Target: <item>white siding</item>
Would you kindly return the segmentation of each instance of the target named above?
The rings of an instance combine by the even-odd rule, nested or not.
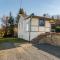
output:
[[[51,23],[50,25],[49,21],[45,21],[45,32],[50,32],[51,30]]]
[[[29,31],[28,33],[29,27],[29,20],[24,20],[24,17],[21,16],[18,24],[18,38],[22,38],[26,40],[29,40]],[[27,27],[27,25],[28,25],[28,26]]]
[[[39,31],[41,32],[45,32],[45,25],[44,27],[40,27],[39,25]]]
[[[33,26],[35,27],[33,27],[32,25],[31,30],[32,31],[37,32],[38,31],[38,27]]]
[[[45,28],[45,32],[50,32],[51,30],[51,28]]]
[[[45,26],[39,26],[38,23],[39,25],[38,18],[33,18],[31,22],[31,26],[30,39],[31,40],[35,38],[39,35],[46,32],[50,32],[51,30],[51,26],[49,22],[47,21],[45,21]],[[30,22],[30,18],[25,20],[24,17],[21,16],[18,24],[18,38],[22,38],[29,41],[29,32]],[[39,27],[39,28],[38,29],[38,27]]]
[[[18,38],[23,38],[23,22],[24,18],[21,16],[18,23]]]
[[[32,18],[31,22],[31,26],[32,25],[38,26],[38,19],[36,18]]]
[[[44,32],[31,32],[30,35],[30,40],[31,40],[35,38],[42,33],[46,33]]]

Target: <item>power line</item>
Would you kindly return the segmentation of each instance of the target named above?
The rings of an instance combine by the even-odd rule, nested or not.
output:
[[[22,8],[22,0],[20,0],[20,8]]]

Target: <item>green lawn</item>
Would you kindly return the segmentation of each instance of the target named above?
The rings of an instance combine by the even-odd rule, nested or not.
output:
[[[0,38],[0,43],[8,42],[12,42],[17,43],[28,42],[26,40],[18,38]]]

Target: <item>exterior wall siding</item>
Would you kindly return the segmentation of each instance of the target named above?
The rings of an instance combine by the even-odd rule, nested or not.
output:
[[[39,19],[34,18],[36,19],[33,18],[31,22],[31,29],[30,36],[30,40],[34,39],[36,37],[41,34],[46,32],[50,32],[51,30],[51,26],[49,22],[50,21],[45,20],[45,26],[39,26]]]
[[[29,32],[27,30],[27,23],[28,25],[29,26],[29,20],[24,20],[24,17],[20,17],[20,19],[18,25],[18,38],[23,38],[21,39],[29,40]],[[29,31],[29,27],[28,28]]]
[[[23,22],[24,18],[21,16],[18,23],[18,38],[23,38]]]
[[[50,32],[51,30],[51,26],[49,22],[49,21],[46,20],[45,22],[45,26],[41,27],[43,26],[39,26],[39,19],[37,18],[33,18],[31,21],[31,30],[29,35],[30,25],[30,18],[25,20],[24,21],[24,17],[20,17],[20,19],[18,25],[18,38],[22,38],[29,41],[29,37],[30,35],[30,40],[34,39],[36,37],[41,34],[46,32]],[[28,24],[28,28],[27,26]]]
[[[44,32],[30,32],[30,41],[35,38],[39,35],[43,33],[46,33]]]
[[[40,32],[50,32],[51,30],[51,23],[50,25],[49,21],[46,20],[45,22],[45,26],[39,26],[39,19],[35,18],[33,18],[31,22],[31,31]]]
[[[45,21],[45,32],[51,32],[51,23],[50,25],[49,21]]]
[[[38,26],[38,22],[39,22],[37,18],[32,18],[31,23],[31,25],[36,26]]]

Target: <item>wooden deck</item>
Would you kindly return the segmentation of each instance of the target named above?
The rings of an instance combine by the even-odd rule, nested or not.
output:
[[[13,48],[9,49],[1,50],[0,53],[0,60],[60,60],[60,59],[56,57],[45,52],[36,48],[37,47],[32,46],[32,44],[21,44],[20,47]]]

